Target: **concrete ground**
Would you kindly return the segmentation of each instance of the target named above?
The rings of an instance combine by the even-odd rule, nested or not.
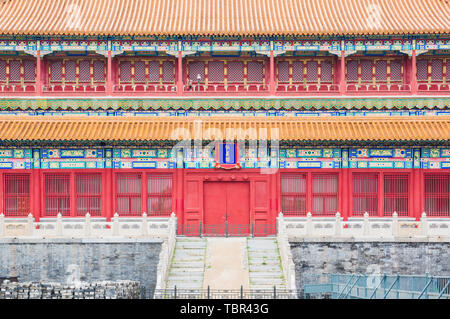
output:
[[[211,289],[240,289],[241,285],[245,289],[249,289],[249,275],[247,249],[247,238],[207,238],[206,261],[203,286],[206,289],[209,285]]]

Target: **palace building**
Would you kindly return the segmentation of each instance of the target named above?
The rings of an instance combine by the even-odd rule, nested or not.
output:
[[[179,232],[244,234],[257,229],[263,234],[273,234],[276,216],[281,212],[287,217],[334,217],[339,212],[345,221],[367,215],[371,218],[420,218],[424,212],[428,218],[450,218],[450,2],[445,0],[61,0],[0,0],[0,212],[7,218],[33,216],[36,221],[60,215],[64,218],[94,217],[109,220],[113,217],[168,217],[173,211],[178,219]]]

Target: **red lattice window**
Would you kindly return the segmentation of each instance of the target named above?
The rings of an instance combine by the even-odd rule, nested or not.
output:
[[[121,216],[141,216],[142,214],[141,202],[142,184],[142,178],[141,174],[126,173],[117,174],[116,183],[116,203],[117,213]]]
[[[333,70],[333,66],[332,62],[328,61],[323,61],[321,64],[321,81],[324,82],[332,82]]]
[[[47,216],[56,216],[59,212],[63,216],[70,216],[70,174],[44,174],[44,180],[45,214]]]
[[[106,78],[105,69],[105,65],[104,61],[96,60],[93,64],[93,78],[95,82],[105,82],[105,76]]]
[[[264,72],[263,69],[263,63],[261,62],[253,61],[249,61],[247,65],[248,73],[247,78],[249,82],[257,82],[259,83],[263,81]]]
[[[7,65],[6,61],[2,60],[0,60],[0,82],[5,82],[7,78],[6,73],[6,63]]]
[[[24,73],[24,81],[27,82],[34,82],[36,78],[36,65],[34,60],[25,60],[23,61]]]
[[[387,61],[385,60],[379,60],[375,62],[376,74],[376,81],[382,82],[386,82],[388,80],[387,71]]]
[[[134,64],[135,71],[134,78],[135,82],[138,83],[144,83],[146,82],[145,75],[145,62],[143,61],[135,61]]]
[[[290,175],[282,175],[281,182],[281,200],[282,212],[287,216],[305,216],[307,211],[306,198],[307,180],[306,175],[302,174],[295,174]]]
[[[120,70],[119,68],[120,76],[120,82],[131,82],[132,66],[130,61],[121,61],[120,64]]]
[[[150,82],[154,83],[159,82],[160,78],[160,72],[159,61],[151,61],[148,63],[149,73],[149,78]]]
[[[319,66],[318,62],[314,61],[309,61],[306,63],[307,73],[307,82],[317,82],[319,78],[318,71],[318,66]]]
[[[101,216],[101,174],[76,174],[76,212],[77,216],[85,216],[87,212],[92,216]]]
[[[190,62],[189,65],[189,78],[193,83],[200,82],[204,82],[205,76],[205,64],[206,63],[198,61],[200,62]]]
[[[443,77],[443,60],[439,59],[433,59],[432,62],[432,70],[431,77],[432,81],[436,81],[438,82],[442,81]]]
[[[235,83],[243,82],[244,80],[244,63],[239,61],[231,61],[227,63],[228,78],[228,82]]]
[[[398,216],[408,216],[409,208],[409,178],[407,174],[397,174],[395,175],[384,175],[384,216],[392,216],[393,212],[397,212]]]
[[[446,64],[446,80],[447,82],[450,81],[450,59],[447,59]]]
[[[420,81],[427,81],[428,79],[428,61],[426,60],[418,60],[417,63],[417,79]]]
[[[278,82],[283,83],[289,82],[289,62],[279,62],[278,65]]]
[[[358,61],[356,60],[351,60],[347,62],[347,81],[352,82],[357,82],[359,77],[358,76]]]
[[[292,65],[292,76],[293,82],[303,82],[304,78],[304,63],[301,61],[294,61]]]
[[[175,80],[175,67],[174,62],[170,61],[164,61],[162,64],[162,78],[163,82],[168,82],[173,83]]]
[[[371,82],[373,78],[373,61],[371,60],[362,60],[360,61],[361,75],[361,80],[364,82]]]
[[[225,79],[224,72],[225,68],[224,66],[224,62],[222,61],[212,61],[208,63],[208,76],[209,82],[217,83],[221,83],[224,82],[224,77]]]
[[[402,62],[401,60],[392,60],[390,63],[391,81],[393,82],[397,82],[402,81],[403,77]]]
[[[317,174],[312,176],[312,214],[322,216],[333,216],[337,213],[338,209],[338,176],[334,174]]]
[[[450,216],[450,174],[431,174],[425,175],[424,186],[424,194],[425,198],[424,203],[424,210],[427,216],[435,216],[446,217]]]
[[[50,81],[53,82],[61,82],[63,79],[62,71],[63,67],[63,65],[62,61],[54,61],[50,62]]]
[[[4,174],[4,209],[6,217],[26,217],[30,212],[30,176],[26,174]]]
[[[77,72],[76,69],[76,62],[74,61],[66,61],[65,64],[65,70],[66,78],[66,82],[71,83],[75,83],[76,81]]]
[[[370,216],[377,216],[378,212],[378,174],[353,174],[353,216],[363,216],[366,211]]]
[[[10,67],[10,82],[20,82],[21,80],[21,64],[20,60],[11,60],[9,61]]]
[[[147,192],[148,216],[170,216],[172,209],[172,179],[171,175],[154,175],[152,174],[147,176]]]
[[[90,61],[86,60],[81,60],[83,61],[79,61],[79,81],[83,83],[91,82],[90,69]]]

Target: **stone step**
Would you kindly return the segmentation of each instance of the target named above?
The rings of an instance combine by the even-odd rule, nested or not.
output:
[[[177,269],[172,268],[169,272],[169,278],[185,276],[183,277],[203,277],[203,270],[204,269],[200,268],[201,269],[195,268],[195,270],[191,269],[185,270]]]
[[[176,245],[176,249],[191,250],[200,250],[204,251],[206,248],[206,244],[200,243],[181,243]]]
[[[257,272],[251,272],[250,271],[249,276],[251,279],[268,279],[266,280],[275,279],[279,279],[284,280],[283,274],[280,272]]]
[[[203,238],[193,237],[177,237],[176,240],[177,243],[204,243],[207,241]]]
[[[264,277],[260,278],[255,278],[251,276],[249,282],[250,280],[250,286],[252,289],[254,285],[267,285],[271,286],[276,285],[285,285],[284,279],[278,278],[268,278]]]
[[[278,252],[277,251],[269,250],[267,251],[250,251],[248,252],[248,256],[252,258],[278,258],[279,256]]]
[[[177,288],[184,289],[202,289],[203,285],[203,283],[201,282],[197,283],[183,282],[168,282],[167,287],[169,289],[173,289],[175,285]]]
[[[255,290],[258,289],[265,290],[269,290],[273,291],[273,289],[274,285],[253,285],[251,288]],[[275,285],[277,290],[281,290],[286,289],[286,286],[284,285]]]
[[[168,281],[173,282],[202,282],[203,280],[203,273],[199,273],[201,274],[192,275],[180,274],[170,274],[168,280]]]
[[[249,265],[249,271],[254,272],[282,272],[282,271],[281,267],[277,264],[268,265],[256,264],[251,264],[253,265]]]
[[[249,257],[249,266],[256,265],[280,265],[280,262],[278,258],[269,259],[257,258],[253,258]]]
[[[187,268],[191,269],[196,268],[203,269],[204,267],[204,262],[202,261],[193,261],[189,262],[189,261],[186,262],[182,261],[178,261],[174,260],[171,265],[171,268]]]

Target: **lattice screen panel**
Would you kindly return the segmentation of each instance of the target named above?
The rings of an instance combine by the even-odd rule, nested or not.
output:
[[[160,80],[160,70],[159,61],[150,61],[148,62],[149,74],[149,81],[153,83],[158,83]]]
[[[44,179],[45,215],[48,216],[56,216],[59,212],[63,216],[70,216],[70,174],[45,174]]]
[[[353,174],[353,216],[363,216],[366,211],[370,216],[377,216],[378,212],[378,175],[374,174]]]
[[[0,60],[0,80],[1,82],[5,82],[7,77],[6,74],[6,63],[7,65],[6,61],[2,60]]]
[[[121,61],[120,64],[120,81],[123,82],[131,82],[131,77],[132,79],[131,72],[131,62],[129,61]]]
[[[450,174],[426,174],[424,182],[424,210],[427,216],[446,217],[450,216]]]
[[[306,203],[306,197],[307,179],[305,174],[293,174],[291,175],[282,175],[281,180],[281,201],[282,211],[284,215],[289,216],[305,216],[307,208]]]
[[[194,83],[198,82],[196,81],[204,82],[205,76],[205,63],[203,62],[190,62],[189,65],[189,79]],[[197,77],[200,76],[200,78]]]
[[[443,61],[440,59],[433,59],[432,62],[432,68],[431,79],[432,81],[441,82],[443,79]]]
[[[131,174],[117,174],[116,185],[116,209],[118,214],[124,216],[142,216],[141,199],[142,185],[141,174]]]
[[[159,175],[151,174],[147,176],[147,187],[148,197],[147,195],[148,215],[150,216],[170,216],[172,209],[172,175]]]
[[[428,61],[426,60],[418,60],[417,63],[417,79],[420,81],[427,81],[428,79]]]
[[[36,78],[36,64],[34,60],[25,60],[23,61],[24,71],[24,81],[27,82],[34,82]]]
[[[63,67],[62,61],[52,61],[50,64],[50,81],[53,82],[60,82],[63,80],[62,71],[62,65]]]
[[[77,216],[85,216],[87,212],[92,216],[101,216],[101,174],[76,174],[76,212]]]
[[[66,82],[72,83],[76,82],[76,62],[74,61],[66,61],[65,64],[65,70],[66,78]]]
[[[229,62],[228,63],[228,82],[235,83],[243,82],[244,78],[244,64],[243,62],[235,61],[231,61]]]
[[[315,174],[312,177],[312,214],[320,216],[334,216],[338,210],[338,179],[337,175]]]
[[[145,70],[146,72],[145,66],[145,62],[143,61],[135,61],[134,64],[135,71],[134,76],[134,81],[137,83],[144,83],[146,82],[145,75]]]
[[[20,60],[10,60],[10,81],[13,82],[20,82],[21,80],[21,64]]]
[[[261,62],[253,61],[249,61],[247,65],[248,73],[247,78],[249,82],[259,82],[257,83],[263,82],[263,63]]]
[[[30,207],[31,196],[30,198],[30,175],[24,174],[4,174],[4,213],[6,217],[26,217],[31,212]]]
[[[105,65],[104,61],[96,60],[93,64],[93,78],[95,82],[105,82]]]
[[[85,82],[83,83],[91,82],[90,69],[90,61],[86,60],[81,60],[83,61],[79,61],[79,78],[80,82]]]
[[[224,77],[225,79],[224,72],[224,62],[222,61],[210,61],[208,64],[208,76],[209,82],[215,82],[220,83],[224,82]]]
[[[170,61],[164,61],[162,67],[162,78],[163,82],[169,82],[173,83],[175,80],[175,75],[174,70],[175,72],[175,67],[174,62]]]
[[[393,212],[397,212],[398,216],[408,216],[409,206],[409,179],[407,174],[398,174],[394,175],[384,175],[384,216],[392,216]]]

